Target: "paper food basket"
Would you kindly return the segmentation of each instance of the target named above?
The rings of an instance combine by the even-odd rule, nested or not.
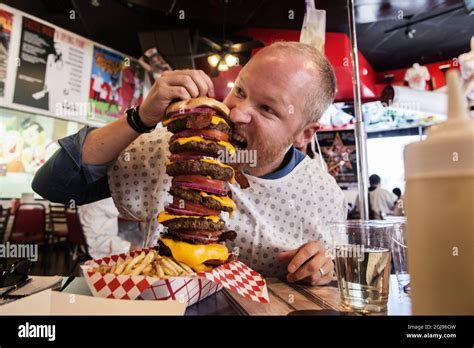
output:
[[[103,265],[113,265],[119,261],[134,257],[143,251],[147,252],[149,249],[135,250],[128,254],[117,254],[100,259],[87,261],[81,268],[88,286],[93,295],[97,297],[138,300],[164,300],[171,299],[186,302],[188,306],[193,304],[219,291],[223,287],[248,299],[262,303],[269,303],[268,293],[265,280],[261,275],[239,261],[230,262],[206,272],[199,272],[191,276],[171,277],[167,279],[161,279],[149,276],[118,275],[93,271],[97,267]]]

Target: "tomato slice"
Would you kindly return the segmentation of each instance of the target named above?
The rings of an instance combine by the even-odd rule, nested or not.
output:
[[[192,212],[195,212],[199,214],[214,216],[217,216],[221,213],[217,210],[216,210],[209,208],[197,203],[191,202],[187,200],[182,199],[178,197],[173,197],[173,202],[170,206],[175,209],[180,209]]]
[[[185,130],[180,132],[173,135],[170,140],[170,143],[174,142],[175,140],[179,138],[196,136],[200,137],[204,139],[210,140],[225,141],[229,141],[229,135],[225,133],[215,129],[201,129],[199,130],[187,129]]]
[[[172,183],[173,186],[200,191],[204,191],[213,194],[224,196],[229,192],[224,186],[224,182],[219,180],[209,179],[207,177],[198,175],[181,175],[173,178]]]

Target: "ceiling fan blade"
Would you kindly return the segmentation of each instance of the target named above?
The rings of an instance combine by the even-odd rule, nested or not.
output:
[[[200,41],[205,44],[212,48],[214,50],[219,52],[222,51],[223,47],[220,45],[209,39],[205,37],[200,37]]]
[[[211,55],[215,54],[215,52],[205,52],[201,53],[197,53],[192,55],[192,58],[195,59],[205,57],[207,57]]]
[[[234,53],[249,51],[255,48],[264,47],[264,45],[261,41],[257,40],[252,40],[254,41],[250,41],[241,43],[237,43],[230,46],[229,51],[229,52]]]

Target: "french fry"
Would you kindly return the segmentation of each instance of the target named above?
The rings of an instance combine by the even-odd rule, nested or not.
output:
[[[141,259],[141,263],[137,263],[135,268],[132,270],[130,272],[131,275],[140,275],[144,269],[150,265],[153,260],[155,256],[154,252],[153,251],[149,251],[144,258]]]
[[[183,269],[176,267],[175,263],[168,258],[169,257],[163,256],[163,259],[160,261],[169,268],[172,269],[178,276],[181,272],[182,274],[182,270]]]
[[[166,257],[166,259],[175,270],[180,274],[186,274],[187,272],[173,259],[169,257]]]
[[[166,260],[162,259],[160,261],[161,268],[162,267],[165,274],[166,275],[174,276],[178,275],[176,271],[172,268],[170,268],[166,263],[165,264]]]
[[[194,272],[190,267],[183,263],[182,262],[178,262],[179,265],[189,274],[195,273]]]
[[[161,266],[160,265],[159,261],[156,261],[155,267],[156,271],[156,276],[157,274],[158,278],[163,278],[165,275],[163,270]]]
[[[185,264],[170,257],[164,255],[160,255],[155,249],[152,249],[147,252],[143,251],[138,255],[132,258],[128,258],[127,260],[119,260],[113,265],[103,265],[96,267],[93,271],[104,273],[112,273],[116,275],[142,275],[160,278],[161,279],[169,279],[170,277],[191,275],[189,274],[195,274],[192,268]]]
[[[130,272],[131,272],[135,265],[145,258],[146,255],[144,251],[142,251],[139,255],[132,259],[125,269],[125,271],[124,273],[126,274]]]
[[[130,262],[132,260],[131,258],[126,260],[119,265],[117,267],[114,272],[117,276],[118,275],[122,274],[125,268]]]
[[[150,264],[148,265],[143,269],[142,274],[146,276],[147,276],[151,275],[152,269],[153,271],[153,266]]]

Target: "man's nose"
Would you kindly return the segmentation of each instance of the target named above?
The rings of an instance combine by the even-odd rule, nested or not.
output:
[[[251,122],[251,118],[250,112],[243,107],[238,105],[235,106],[235,107],[231,109],[230,116],[231,121],[236,124],[247,124]]]

